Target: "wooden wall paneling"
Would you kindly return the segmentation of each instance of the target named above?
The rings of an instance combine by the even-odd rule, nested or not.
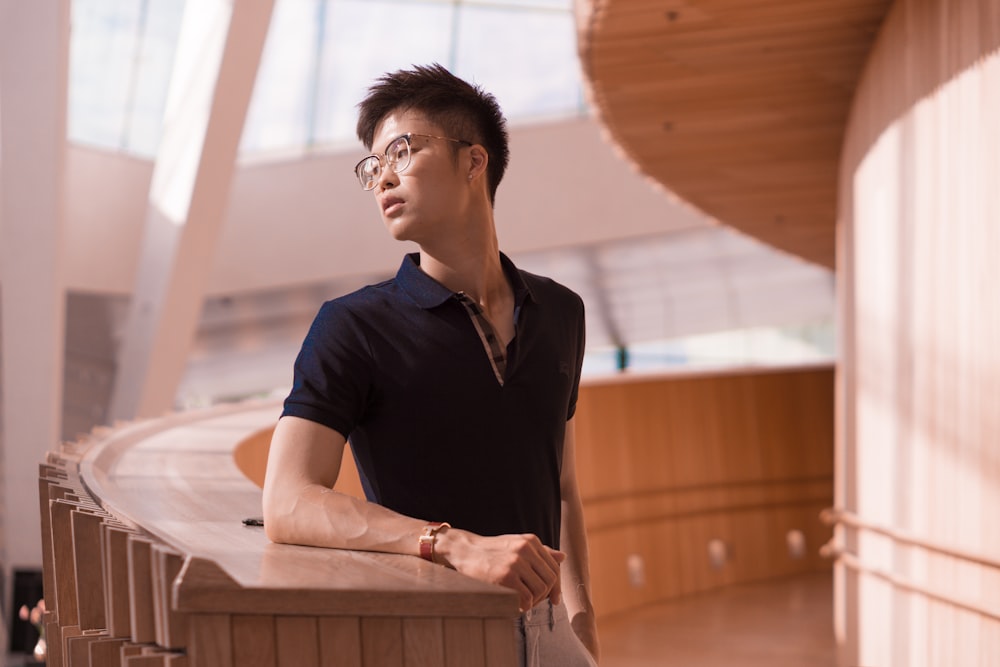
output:
[[[623,446],[627,424],[624,417],[627,403],[623,387],[612,385],[581,387],[576,419],[578,479],[582,491],[591,497],[600,497],[617,494],[620,489],[627,487],[630,452],[628,448]]]
[[[61,499],[52,502],[50,506],[51,530],[53,542],[54,578],[56,585],[56,604],[59,625],[65,627],[79,625],[79,617],[77,599],[76,570],[74,560],[73,529],[73,513],[77,507],[75,503]]]
[[[444,638],[446,662],[446,667],[486,667],[484,652],[485,643],[483,623],[480,619],[449,618],[444,621]]]
[[[154,606],[154,593],[151,563],[151,555],[152,541],[134,534],[128,537],[128,558],[131,640],[137,644],[152,643],[156,638],[156,626]]]
[[[89,649],[89,665],[92,667],[120,667],[122,661],[121,650],[125,643],[124,639],[116,639],[108,637],[91,643]]]
[[[233,667],[276,667],[277,663],[276,650],[275,617],[266,615],[240,615],[231,616],[232,631],[233,659]]]
[[[188,625],[189,635],[188,643],[191,660],[191,667],[241,667],[233,662],[234,638],[232,631],[231,616],[224,614],[196,614]],[[343,664],[347,667],[354,667],[355,663],[347,661]],[[337,663],[331,662],[325,664],[324,667]]]
[[[105,596],[107,607],[108,630],[111,637],[127,638],[131,636],[129,601],[128,540],[130,535],[136,534],[134,530],[105,521],[102,525],[104,579],[105,583]]]
[[[366,617],[361,619],[362,661],[363,667],[405,667],[402,638],[402,623],[399,618],[377,617]]]
[[[615,527],[594,532],[589,535],[589,547],[592,572],[592,585],[594,604],[601,614],[614,614],[629,608],[638,602],[636,593],[629,582],[628,571],[628,558],[634,547],[632,540],[634,530],[627,527]]]
[[[679,553],[680,543],[676,520],[663,519],[647,525],[644,534],[649,542],[651,555],[646,567],[646,579],[655,596],[654,600],[667,600],[680,596],[682,591],[681,557]]]
[[[277,667],[320,667],[317,619],[313,617],[291,616],[276,616],[275,624]]]
[[[67,667],[90,667],[91,664],[90,657],[91,646],[108,638],[106,632],[96,631],[86,631],[81,634],[71,637],[65,638],[65,650],[64,654]]]
[[[405,658],[406,667],[441,667],[445,664],[445,620],[438,618],[404,618],[402,625],[403,654]]]
[[[322,617],[318,619],[321,667],[362,667],[362,658],[361,626],[359,617]]]
[[[845,282],[851,296],[844,368],[852,382],[845,383],[845,413],[858,415],[837,441],[845,465],[843,506],[869,523],[883,523],[975,553],[998,553],[997,524],[989,508],[996,506],[999,477],[994,445],[1000,432],[996,408],[1000,309],[992,295],[1000,237],[997,232],[1000,129],[1000,54],[999,8],[995,1],[900,0],[887,19],[857,90],[841,164],[841,209],[847,253]],[[844,557],[855,558],[857,585],[848,580],[837,594],[850,601],[838,610],[838,623],[852,629],[845,658],[933,664],[976,664],[992,619],[895,583],[875,588],[868,572],[883,568],[899,581],[911,581],[930,590],[948,590],[958,599],[998,600],[995,573],[977,563],[916,550],[890,538],[879,539],[839,526]],[[865,623],[878,618],[886,632],[865,633]],[[885,468],[891,475],[870,474]]]
[[[724,373],[692,377],[667,377],[584,385],[578,415],[578,470],[591,549],[591,565],[595,601],[601,616],[617,613],[637,606],[730,583],[765,578],[805,567],[788,563],[784,510],[803,507],[817,515],[809,522],[797,518],[796,525],[808,535],[824,529],[818,522],[818,512],[832,502],[833,372],[831,367],[771,371]],[[730,559],[718,570],[708,564],[708,543],[717,538],[728,548]],[[646,582],[634,588],[629,581],[628,557],[639,556]]]
[[[50,492],[56,485],[52,479],[47,476],[51,474],[52,467],[44,464],[40,464],[38,485],[39,491],[39,502],[41,526],[43,597],[48,596],[47,607],[49,611],[55,612],[54,565],[49,502],[50,498]]]
[[[167,667],[166,662],[166,656],[162,654],[147,655],[131,656],[125,658],[124,667]]]
[[[82,636],[82,632],[78,626],[65,626],[57,625],[57,631],[50,639],[47,634],[47,654],[46,665],[51,664],[58,667],[73,667],[70,659],[69,646],[69,641],[76,637]]]
[[[105,613],[105,590],[101,533],[101,526],[107,515],[103,513],[99,514],[89,511],[74,511],[72,515],[74,560],[80,628],[86,630],[107,629],[108,625]]]
[[[181,649],[186,646],[188,635],[188,615],[174,609],[172,598],[173,584],[181,570],[184,562],[181,554],[170,548],[160,544],[153,544],[151,550],[152,575],[154,590],[154,619],[157,637],[156,643],[164,648]]]
[[[513,667],[519,663],[516,654],[516,641],[514,624],[511,619],[487,619],[484,623],[484,636],[486,663],[486,667]]]

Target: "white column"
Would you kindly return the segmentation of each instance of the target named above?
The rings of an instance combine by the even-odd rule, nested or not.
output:
[[[3,564],[8,567],[40,567],[41,559],[38,489],[38,465],[59,442],[61,426],[65,319],[65,290],[62,271],[69,21],[69,0],[34,1],[4,0],[0,4],[0,224],[0,301],[2,385],[3,503]]]
[[[155,165],[136,284],[119,355],[119,365],[109,413],[113,420],[155,416],[171,410],[198,324],[207,280],[212,267],[218,238],[224,221],[239,142],[273,7],[273,0],[202,0],[186,3],[165,115],[163,136]]]

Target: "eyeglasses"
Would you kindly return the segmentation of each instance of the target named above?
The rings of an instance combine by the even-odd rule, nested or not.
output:
[[[420,137],[450,141],[466,146],[472,146],[471,142],[463,140],[433,135],[414,133],[407,133],[392,140],[388,145],[384,153],[385,165],[391,167],[396,174],[406,171],[410,163],[411,155],[411,137]],[[375,188],[383,168],[382,157],[376,154],[371,154],[363,159],[355,166],[354,170],[363,189],[369,191]]]

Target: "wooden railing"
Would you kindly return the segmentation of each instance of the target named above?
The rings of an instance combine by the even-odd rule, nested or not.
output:
[[[517,613],[516,595],[413,557],[272,544],[259,527],[244,525],[243,519],[261,514],[260,489],[242,474],[232,457],[236,443],[273,425],[281,409],[277,403],[255,403],[176,415],[96,433],[85,442],[66,445],[39,467],[49,666],[207,667],[292,666],[394,667],[443,666],[511,667],[515,664],[513,619]]]

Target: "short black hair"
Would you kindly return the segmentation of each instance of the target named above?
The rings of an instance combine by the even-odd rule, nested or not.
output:
[[[508,135],[504,116],[494,96],[486,91],[455,76],[444,67],[437,63],[427,66],[415,66],[411,69],[384,74],[369,88],[367,97],[358,105],[360,113],[357,125],[357,136],[371,151],[376,127],[387,115],[398,111],[413,110],[423,113],[427,119],[455,138],[483,145],[489,156],[487,171],[490,201],[494,202],[497,188],[505,172],[509,159]]]

